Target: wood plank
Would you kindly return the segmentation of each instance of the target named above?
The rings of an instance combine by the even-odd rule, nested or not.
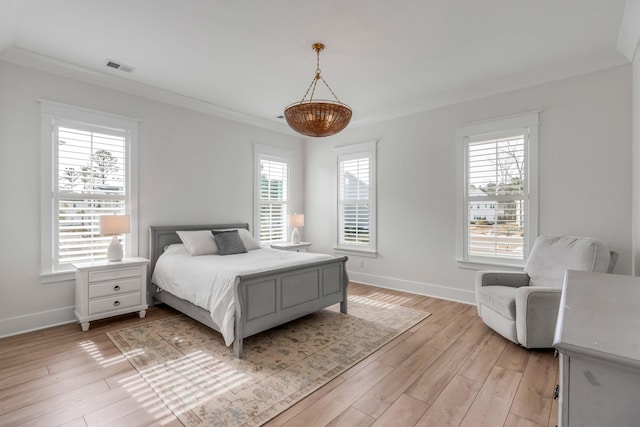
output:
[[[341,427],[345,426],[354,427],[366,427],[370,426],[374,423],[375,419],[353,407],[349,407],[341,414],[330,422],[326,427]]]
[[[393,374],[387,376],[369,390],[359,399],[353,403],[352,407],[358,409],[374,418],[380,417],[402,394],[405,390],[408,384],[412,384],[422,371],[404,367],[393,370]]]
[[[507,417],[504,427],[545,427],[538,424],[510,413]]]
[[[131,396],[131,391],[124,388],[111,389],[95,395],[85,395],[81,398],[65,405],[60,405],[51,409],[51,411],[33,418],[23,424],[22,427],[45,427],[72,422],[77,419],[96,411],[103,407]],[[29,406],[27,410],[32,409]]]
[[[471,355],[465,362],[460,371],[461,375],[479,382],[484,382],[493,368],[506,346],[506,340],[497,334],[493,333],[488,333]]]
[[[46,386],[34,389],[30,388],[26,391],[13,394],[8,398],[0,400],[0,414],[5,414],[35,403],[60,395],[73,396],[76,391],[82,387],[104,379],[103,378],[114,375],[122,371],[130,368],[129,362],[122,362],[103,368],[94,370],[89,372],[85,372],[81,375],[59,381],[54,381]]]
[[[344,382],[345,380],[340,377],[338,377],[323,386],[318,390],[303,399],[288,409],[264,424],[264,427],[275,427],[284,425],[301,412],[308,408]]]
[[[79,400],[85,397],[90,396],[102,395],[109,390],[104,381],[97,381],[63,394],[50,396],[47,398],[35,401],[28,405],[13,404],[17,409],[3,413],[0,417],[0,425],[14,425],[25,424],[26,422],[40,417],[51,418],[51,412],[55,412],[58,408],[73,405]],[[51,419],[49,421],[51,426]]]
[[[426,412],[422,418],[417,422],[416,427],[429,427],[433,426],[444,427],[457,427],[462,420],[482,387],[483,383],[456,374],[446,387]]]
[[[371,427],[391,427],[395,426],[399,427],[410,426],[414,425],[423,415],[430,405],[406,395],[402,395],[394,402],[392,406],[379,417]]]
[[[511,409],[512,413],[541,425],[546,425],[548,422],[553,401],[552,396],[556,383],[556,376],[558,368],[558,361],[551,352],[544,352],[534,351],[531,354],[523,375],[522,381],[513,402]]]
[[[523,373],[526,366],[531,352],[525,348],[505,339],[507,344],[503,352],[497,362],[496,365],[501,367]]]
[[[368,390],[391,372],[391,368],[377,362],[374,362],[333,390],[296,416],[292,420],[285,424],[285,426],[323,426],[327,424],[340,414]]]
[[[396,367],[402,364],[409,357],[422,348],[428,340],[440,331],[441,327],[433,323],[424,323],[421,327],[412,334],[402,340],[378,359],[379,362],[391,366]]]
[[[476,319],[477,315],[466,313],[462,313],[452,320],[450,319],[445,327],[436,335],[427,341],[426,345],[436,348],[440,350],[445,350],[465,332],[472,324]]]
[[[496,366],[492,370],[490,374],[467,413],[460,424],[461,427],[489,427],[502,426],[506,420],[509,410],[522,376],[523,374]]]
[[[474,347],[473,344],[460,341],[456,341],[432,364],[428,367],[414,383],[407,389],[406,394],[414,398],[430,404],[434,403],[439,394],[441,393],[455,375],[466,359]]]

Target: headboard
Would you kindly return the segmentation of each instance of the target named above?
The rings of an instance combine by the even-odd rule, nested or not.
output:
[[[231,223],[229,224],[197,225],[154,226],[149,226],[149,255],[150,261],[149,276],[150,278],[158,258],[167,246],[173,244],[182,243],[175,231],[185,231],[208,230],[220,229],[243,228],[249,230],[249,223]]]

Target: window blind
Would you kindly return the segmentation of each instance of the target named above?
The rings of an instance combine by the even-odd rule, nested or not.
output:
[[[467,150],[466,198],[467,216],[467,252],[469,256],[501,258],[519,260],[524,260],[525,226],[527,219],[527,207],[526,132],[501,138],[473,140],[468,141]]]
[[[340,239],[340,244],[359,246],[370,246],[370,214],[369,210],[370,188],[370,159],[367,157],[346,158],[339,161],[339,205],[341,230]]]
[[[282,242],[287,240],[287,224],[286,220],[287,216],[288,188],[288,164],[285,162],[266,159],[262,158],[259,163],[260,171],[260,205],[259,209],[260,235],[260,240],[267,242]]]
[[[54,181],[53,198],[57,213],[54,217],[54,263],[59,264],[107,259],[105,254],[112,236],[102,236],[99,232],[99,216],[107,214],[126,214],[127,171],[126,158],[127,131],[110,130],[88,126],[54,123]]]

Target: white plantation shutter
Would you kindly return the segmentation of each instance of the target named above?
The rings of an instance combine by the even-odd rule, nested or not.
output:
[[[527,178],[525,164],[525,148],[526,134],[522,133],[511,137],[468,143],[467,205],[468,213],[467,236],[469,256],[494,257],[520,260],[524,259],[524,234],[527,217],[525,185]]]
[[[54,126],[54,148],[58,166],[54,180],[57,184],[54,192],[55,204],[58,208],[58,215],[54,217],[55,243],[54,263],[62,264],[106,259],[106,251],[112,236],[102,236],[99,232],[99,216],[109,214],[125,214],[127,181],[126,172],[126,132],[92,128],[78,125],[65,125],[57,122]],[[126,236],[120,236],[121,240],[126,244]]]
[[[530,241],[537,236],[537,177],[537,113],[469,125],[457,131],[462,152],[463,172],[461,220],[462,235],[459,256],[462,261],[523,265],[528,255]]]
[[[284,161],[264,158],[260,158],[259,163],[260,174],[259,183],[259,227],[260,225],[259,233],[260,241],[265,242],[283,242],[287,240],[287,213],[289,170],[288,163]]]
[[[369,165],[369,156],[340,161],[340,183],[339,187],[340,220],[343,230],[341,234],[341,244],[361,246],[368,246],[369,244],[369,177],[370,170]]]
[[[342,147],[338,147],[335,151],[337,155],[338,181],[338,238],[337,247],[341,249],[368,252],[375,252],[375,142]]]
[[[44,282],[63,280],[54,278],[58,272],[71,270],[71,263],[107,260],[106,251],[112,236],[102,236],[99,231],[99,219],[100,215],[125,214],[131,215],[131,233],[118,236],[124,247],[124,254],[128,257],[137,255],[137,167],[136,148],[138,121],[122,116],[41,100],[41,205],[41,269]]]

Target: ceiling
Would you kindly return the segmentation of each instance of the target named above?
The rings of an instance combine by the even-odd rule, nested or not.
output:
[[[501,92],[629,63],[629,58],[619,51],[626,0],[461,0],[348,0],[305,1],[301,0],[0,0],[0,59],[31,66],[42,67],[107,86],[282,131],[287,128],[279,117],[288,104],[301,100],[314,75],[316,60],[311,44],[322,41],[326,46],[319,59],[323,76],[341,101],[353,107],[352,127]],[[107,59],[135,67],[129,74],[105,66]],[[331,98],[329,93],[319,92],[320,98]]]

